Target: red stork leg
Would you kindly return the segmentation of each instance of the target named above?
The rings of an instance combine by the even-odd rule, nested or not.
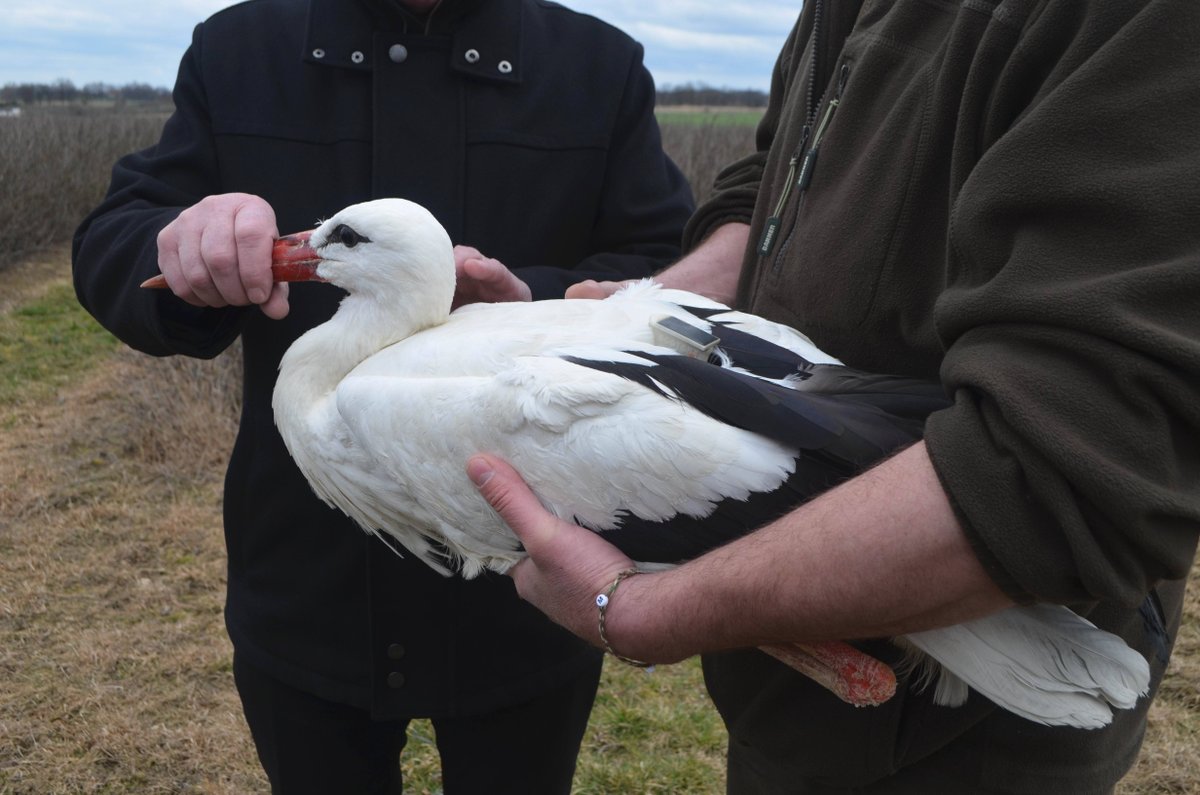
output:
[[[807,676],[848,703],[857,706],[877,706],[887,701],[894,695],[897,685],[894,671],[886,664],[843,642],[832,641],[812,644],[791,643],[761,646],[761,650]]]

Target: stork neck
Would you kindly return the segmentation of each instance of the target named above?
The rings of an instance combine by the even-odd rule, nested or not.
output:
[[[371,355],[424,329],[444,322],[448,314],[449,299],[439,312],[429,306],[412,306],[412,311],[383,306],[380,301],[350,294],[345,298],[333,318],[305,333],[287,350],[280,364],[280,380],[289,382],[289,393],[297,395],[303,392],[306,400],[316,400],[332,392],[351,370]]]

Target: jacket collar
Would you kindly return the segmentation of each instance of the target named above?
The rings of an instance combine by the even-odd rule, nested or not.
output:
[[[456,72],[478,79],[501,83],[520,83],[522,76],[522,16],[524,9],[521,0],[445,0],[434,15],[430,31],[426,34],[424,22],[414,17],[392,0],[310,0],[303,59],[310,64],[365,71],[372,71],[376,37],[394,36],[397,44],[418,36],[446,36],[450,37],[449,65]]]

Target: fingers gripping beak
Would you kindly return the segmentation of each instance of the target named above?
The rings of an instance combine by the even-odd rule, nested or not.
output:
[[[324,281],[315,273],[322,260],[309,243],[312,230],[284,236],[278,239],[273,244],[271,269],[274,282]],[[160,289],[168,287],[165,277],[159,274],[142,283],[140,287],[150,289]]]

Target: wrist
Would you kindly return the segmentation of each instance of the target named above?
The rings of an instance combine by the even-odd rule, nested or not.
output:
[[[618,573],[610,585],[595,597],[595,601],[598,616],[597,627],[601,644],[605,651],[620,661],[636,667],[650,667],[652,663],[623,654],[615,649],[609,626],[611,620],[610,615],[617,592],[622,583],[641,573],[635,568],[628,568]]]
[[[727,305],[732,305],[736,295],[737,286],[749,234],[749,226],[743,223],[736,222],[723,225],[712,232],[703,244],[675,264],[656,275],[655,279],[665,287],[695,292]]]
[[[609,651],[619,658],[627,658],[639,662],[661,663],[665,664],[677,662],[697,653],[699,649],[689,648],[674,631],[676,623],[669,608],[663,603],[664,585],[671,572],[646,572],[624,577],[617,590],[611,595],[606,609],[605,634]],[[598,593],[607,593],[607,587]],[[602,638],[600,645],[606,647]]]

